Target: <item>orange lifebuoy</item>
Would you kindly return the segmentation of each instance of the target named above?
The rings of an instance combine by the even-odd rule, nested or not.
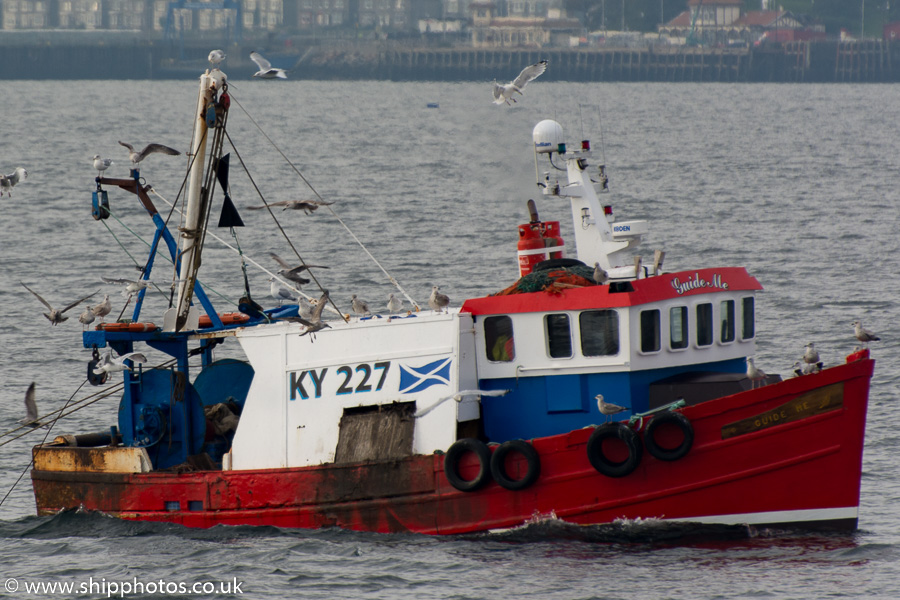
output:
[[[96,330],[100,330],[110,332],[147,332],[154,331],[159,328],[153,323],[120,323],[101,323],[96,326]]]
[[[219,317],[224,325],[227,325],[244,323],[250,320],[249,315],[238,312],[232,313],[223,313],[219,315]],[[212,321],[209,315],[203,315],[199,317],[199,328],[207,328],[212,327]]]

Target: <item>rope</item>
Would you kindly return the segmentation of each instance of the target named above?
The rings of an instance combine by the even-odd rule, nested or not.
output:
[[[413,306],[417,312],[421,309],[419,306],[398,282],[381,264],[371,253],[339,216],[330,204],[324,204],[334,217],[381,271],[386,275],[391,283],[409,302]],[[269,142],[283,158],[291,168],[308,187],[318,200],[324,203],[324,199],[307,179],[297,168],[278,146],[265,132],[257,122],[232,94],[232,99]]]

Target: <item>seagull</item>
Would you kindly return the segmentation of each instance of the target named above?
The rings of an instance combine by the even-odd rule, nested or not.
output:
[[[809,343],[806,347],[803,357],[804,362],[809,364],[813,364],[818,363],[820,359],[819,355],[814,346],[814,343]]]
[[[313,200],[285,200],[267,204],[269,207],[283,207],[282,210],[303,210],[306,214],[310,214],[316,210],[319,206],[326,206],[334,204],[334,202],[328,202]],[[267,208],[266,204],[261,206],[248,206],[248,210],[259,210]]]
[[[0,174],[0,196],[2,196],[4,189],[10,198],[11,196],[11,189],[21,180],[25,179],[28,173],[23,167],[17,167],[12,174],[6,175]]]
[[[92,308],[89,304],[81,315],[80,315],[78,320],[85,326],[89,325],[89,324],[95,320],[95,316],[93,312]]]
[[[757,387],[757,382],[764,382],[767,376],[766,373],[756,367],[751,357],[747,357],[746,360],[747,366],[747,370],[746,372],[751,381],[751,388]]]
[[[431,295],[429,298],[429,305],[435,312],[442,312],[449,304],[449,298],[447,295],[439,293],[439,286],[434,285],[432,291]]]
[[[298,297],[294,294],[292,290],[284,286],[274,277],[270,277],[268,280],[270,281],[270,295],[281,302],[285,300],[297,301]]]
[[[309,340],[314,341],[315,338],[314,333],[325,328],[330,328],[330,326],[322,321],[321,316],[323,310],[328,301],[329,295],[328,290],[325,290],[316,305],[308,319],[302,318],[297,319],[306,326],[306,330],[299,335],[312,334]]]
[[[277,274],[287,280],[294,282],[299,285],[309,284],[310,280],[300,276],[300,273],[310,268],[328,268],[327,266],[307,265],[301,265],[297,267],[293,267],[276,254],[271,252],[269,254],[282,268]]]
[[[625,407],[604,401],[604,397],[601,393],[596,396],[597,403],[600,413],[607,417],[607,422],[609,421],[611,416],[628,410]]]
[[[68,317],[63,316],[64,313],[81,303],[95,295],[97,292],[73,302],[61,310],[54,309],[49,303],[38,294],[32,290],[26,285],[20,282],[22,286],[30,292],[43,304],[48,308],[49,313],[43,313],[45,317],[49,320],[52,325],[56,325],[68,319]]]
[[[855,336],[857,340],[867,345],[871,341],[880,341],[880,337],[876,336],[873,332],[863,328],[860,321],[855,321],[852,323],[855,329]]]
[[[286,79],[287,77],[285,70],[278,68],[273,68],[270,62],[257,52],[250,52],[250,59],[257,64],[259,70],[252,76],[263,79],[273,79],[277,78]]]
[[[111,303],[109,299],[109,294],[105,294],[104,299],[102,302],[96,305],[92,309],[94,316],[99,317],[102,321],[104,317],[110,313],[112,308]]]
[[[403,303],[401,299],[396,298],[392,292],[388,297],[387,308],[390,315],[400,311]]]
[[[99,361],[93,369],[94,375],[100,375],[104,373],[110,373],[118,371],[131,370],[131,368],[125,364],[126,359],[136,363],[145,363],[147,360],[144,354],[136,352],[130,352],[122,355],[116,358],[112,358],[112,350],[109,350]]]
[[[796,361],[792,367],[794,375],[798,377],[800,376],[812,374],[817,373],[821,368],[821,363],[808,363],[801,361]]]
[[[148,156],[155,153],[161,153],[169,155],[181,155],[180,151],[174,149],[170,147],[161,144],[155,143],[148,144],[144,149],[139,152],[135,151],[132,145],[119,141],[118,143],[128,149],[129,153],[129,158],[134,166]]]
[[[220,63],[224,61],[226,57],[225,52],[220,49],[215,49],[210,52],[208,56],[208,60],[213,68],[217,69]]]
[[[138,280],[138,281],[126,279],[109,278],[101,275],[103,282],[126,286],[122,292],[122,296],[128,299],[134,294],[152,285],[152,281],[148,280]]]
[[[351,306],[353,311],[360,317],[365,316],[371,314],[368,306],[367,302],[363,300],[358,298],[356,294],[353,294],[351,298]]]
[[[523,95],[522,91],[528,83],[544,73],[548,62],[544,60],[527,67],[510,83],[504,85],[498,84],[494,79],[493,86],[493,104],[503,104],[504,102],[509,105],[510,101],[517,102],[513,96],[514,92]]]
[[[43,426],[46,424],[39,420],[38,410],[36,405],[35,394],[35,382],[32,382],[27,389],[24,401],[25,405],[26,415],[23,419],[19,420],[20,424],[29,426],[34,428]]]
[[[114,164],[113,160],[108,158],[102,158],[99,154],[95,154],[92,158],[92,162],[93,166],[98,172],[98,176],[104,171]]]
[[[606,271],[600,266],[599,262],[595,262],[593,273],[593,279],[596,284],[601,285],[608,281],[608,275]]]

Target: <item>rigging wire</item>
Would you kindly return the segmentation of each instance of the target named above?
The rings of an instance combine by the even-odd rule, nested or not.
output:
[[[326,208],[330,211],[332,215],[363,250],[375,264],[388,278],[392,285],[407,299],[417,312],[421,309],[418,304],[411,297],[395,278],[388,272],[339,216],[335,210],[329,204],[325,204]],[[288,164],[291,168],[306,185],[316,197],[320,201],[325,201],[312,184],[297,168],[274,141],[269,137],[259,124],[232,94],[232,99],[237,105]]]

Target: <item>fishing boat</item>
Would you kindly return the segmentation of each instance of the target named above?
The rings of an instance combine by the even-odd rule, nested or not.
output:
[[[868,394],[874,363],[867,348],[856,349],[837,365],[815,365],[790,378],[763,374],[751,364],[756,345],[756,296],[763,287],[745,268],[729,266],[666,272],[663,251],[644,260],[635,254],[649,224],[615,217],[605,165],[595,162],[589,141],[567,142],[560,124],[546,119],[533,128],[537,191],[551,208],[568,205],[574,225],[574,252],[561,236],[559,221],[542,221],[535,202],[528,202],[529,222],[509,226],[519,264],[506,286],[451,308],[436,300],[430,309],[355,316],[327,312],[330,296],[323,292],[311,317],[297,304],[264,308],[245,293],[238,312],[218,313],[197,278],[211,198],[222,175],[224,137],[230,103],[226,78],[216,70],[202,74],[193,135],[185,221],[174,235],[158,213],[137,170],[127,179],[99,178],[92,198],[95,218],[103,218],[111,193],[136,195],[153,222],[154,240],[141,278],[149,280],[157,247],[166,249],[177,270],[172,305],[156,325],[141,317],[141,288],[131,318],[83,332],[82,344],[94,353],[88,368],[90,383],[111,388],[101,354],[124,356],[119,411],[91,432],[62,436],[33,448],[32,482],[39,516],[69,509],[99,511],[119,518],[175,523],[190,527],[244,525],[449,534],[503,530],[546,517],[588,526],[623,519],[656,519],[714,524],[856,529]],[[168,362],[154,367],[132,361],[134,349],[146,347],[168,356]],[[214,346],[238,343],[245,360],[213,357]]]

